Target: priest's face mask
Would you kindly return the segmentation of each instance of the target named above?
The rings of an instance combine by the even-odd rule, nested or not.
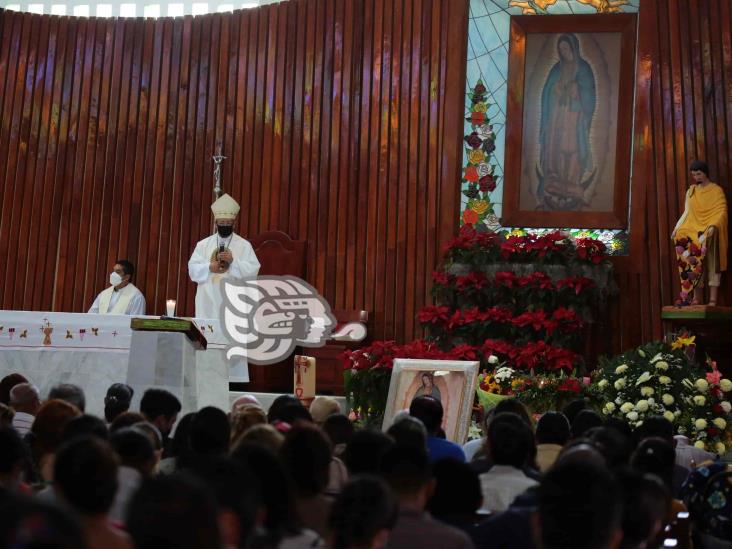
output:
[[[216,219],[217,231],[219,235],[224,238],[229,237],[233,233],[234,219]]]
[[[115,264],[112,272],[110,275],[110,282],[113,286],[117,286],[120,284],[129,282],[131,278],[130,275],[126,274],[124,268],[121,264]]]

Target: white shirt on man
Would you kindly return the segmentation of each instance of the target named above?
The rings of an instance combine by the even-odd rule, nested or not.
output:
[[[188,264],[190,279],[198,284],[195,301],[195,317],[201,319],[220,319],[220,311],[223,300],[221,290],[221,283],[225,280],[235,280],[255,277],[259,271],[260,265],[253,248],[249,242],[240,236],[234,233],[229,237],[223,238],[216,233],[198,242]],[[211,273],[210,264],[222,245],[231,252],[234,259],[225,273]]]
[[[88,313],[99,314],[145,315],[146,303],[143,294],[137,287],[129,283],[120,290],[113,286],[108,287],[97,296]]]
[[[483,497],[483,504],[481,510],[496,512],[506,511],[515,498],[529,488],[538,484],[538,482],[526,476],[522,470],[506,465],[493,465],[490,470],[485,473],[480,474],[479,478]]]

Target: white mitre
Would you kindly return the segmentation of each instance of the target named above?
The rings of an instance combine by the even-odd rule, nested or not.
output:
[[[210,206],[215,219],[235,219],[241,209],[239,205],[229,194],[223,194]]]

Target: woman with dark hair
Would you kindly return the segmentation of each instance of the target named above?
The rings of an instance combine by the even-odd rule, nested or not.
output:
[[[114,383],[109,387],[104,400],[104,413],[107,423],[111,424],[117,416],[124,412],[128,411],[132,399],[135,391],[129,385],[122,383]]]

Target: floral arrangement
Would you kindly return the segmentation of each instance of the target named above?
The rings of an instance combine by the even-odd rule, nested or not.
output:
[[[691,399],[686,402],[685,424],[681,427],[694,442],[695,446],[721,455],[725,453],[727,449],[732,448],[732,405],[729,400],[732,396],[732,381],[722,377],[713,361],[707,360],[708,370],[703,377],[698,378],[691,383],[685,382],[687,388],[692,394]]]
[[[478,400],[485,410],[496,405],[500,399],[514,397],[522,401],[532,412],[541,414],[549,410],[561,409],[570,401],[578,398],[593,399],[589,377],[581,378],[571,374],[567,375],[563,372],[537,375],[533,373],[515,369],[504,365],[500,365],[492,371],[485,371],[479,377],[479,384],[477,388]]]
[[[693,293],[703,274],[703,263],[706,252],[706,248],[703,244],[704,236],[700,237],[701,246],[696,244],[690,239],[686,237],[676,240],[675,245],[675,249],[677,257],[677,266],[681,282],[681,290],[679,298],[676,303],[678,305],[688,305],[692,302]]]
[[[602,414],[621,419],[636,427],[642,424],[646,417],[661,415],[673,423],[679,432],[687,435],[697,447],[720,453],[732,445],[729,393],[732,389],[732,382],[721,377],[715,367],[707,364],[708,371],[697,368],[689,358],[682,344],[669,345],[661,342],[654,342],[642,346],[602,362],[594,380],[595,395],[606,404],[602,407]]]
[[[462,223],[473,225],[483,224],[489,216],[495,218],[494,208],[489,194],[495,190],[497,181],[495,174],[495,165],[490,163],[490,157],[495,149],[495,134],[487,116],[488,106],[486,99],[487,90],[482,81],[479,80],[475,87],[468,94],[470,105],[466,120],[470,125],[472,131],[464,137],[466,162],[463,172],[463,194],[468,200],[462,215]]]

